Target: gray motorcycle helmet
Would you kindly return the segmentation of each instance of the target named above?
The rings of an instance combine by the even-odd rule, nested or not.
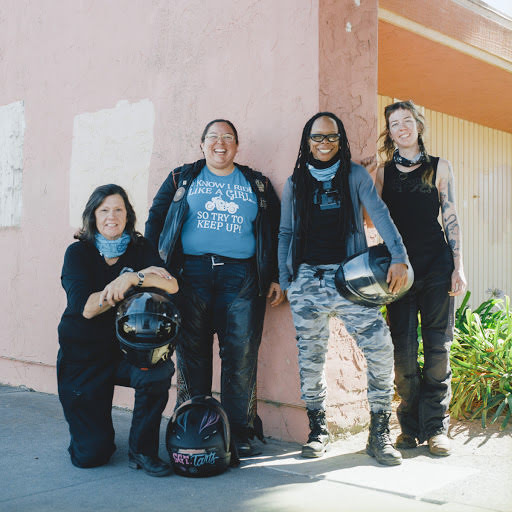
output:
[[[162,290],[154,288],[145,288],[144,291],[135,288],[126,294],[125,299],[119,303],[116,309],[115,327],[121,350],[130,363],[140,368],[150,368],[156,366],[159,362],[170,358],[173,354],[180,325],[180,314],[170,295]]]
[[[379,244],[349,258],[342,263],[335,274],[335,284],[338,291],[342,296],[357,304],[372,307],[388,304],[404,296],[411,287],[414,281],[414,274],[410,263],[407,271],[408,277],[407,284],[396,294],[390,293],[386,279],[392,257],[384,244]]]

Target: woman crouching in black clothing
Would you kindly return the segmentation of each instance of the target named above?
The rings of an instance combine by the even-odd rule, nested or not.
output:
[[[99,466],[107,463],[116,448],[111,413],[114,384],[135,388],[135,402],[129,440],[129,466],[134,469],[141,468],[151,476],[164,476],[171,473],[170,466],[158,458],[158,444],[161,415],[166,405],[174,367],[171,360],[161,360],[155,367],[145,370],[137,368],[123,358],[115,332],[114,307],[131,287],[152,287],[161,289],[170,294],[178,292],[178,283],[161,264],[161,260],[152,246],[135,229],[135,213],[123,188],[112,184],[98,187],[91,195],[82,216],[83,226],[75,236],[79,240],[69,246],[65,255],[61,280],[67,295],[67,306],[58,328],[60,348],[57,361],[57,372],[59,396],[70,431],[71,441],[68,449],[73,465],[84,468]]]

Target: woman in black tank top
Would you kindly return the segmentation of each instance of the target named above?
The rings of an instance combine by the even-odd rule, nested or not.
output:
[[[450,162],[427,154],[422,139],[425,128],[424,119],[412,101],[393,103],[385,108],[386,128],[380,137],[383,142],[379,150],[386,163],[377,170],[376,188],[389,208],[391,216],[403,238],[415,275],[415,283],[406,296],[387,307],[389,323],[395,351],[395,382],[401,401],[397,413],[402,431],[396,442],[397,448],[413,448],[427,440],[431,454],[442,456],[450,455],[450,444],[447,434],[449,419],[448,411],[451,395],[451,374],[449,354],[453,333],[454,311],[454,296],[462,294],[466,286],[462,260],[461,231],[455,206],[453,173]],[[418,312],[421,318],[421,329],[424,351],[424,365],[421,371],[418,363]],[[437,220],[441,211],[442,227]]]

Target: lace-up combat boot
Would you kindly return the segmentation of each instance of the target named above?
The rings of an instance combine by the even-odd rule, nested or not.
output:
[[[390,412],[381,412],[375,413],[371,412],[371,418],[370,429],[368,441],[366,448],[367,454],[375,458],[380,464],[387,465],[398,465],[402,463],[402,457],[399,451],[394,448],[390,438],[389,424]]]
[[[325,453],[329,440],[329,434],[326,422],[326,415],[324,410],[312,410],[308,409],[307,413],[309,420],[310,431],[307,443],[302,446],[302,457],[307,458],[315,458],[320,457]]]

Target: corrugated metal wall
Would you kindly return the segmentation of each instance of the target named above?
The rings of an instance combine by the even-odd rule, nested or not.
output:
[[[472,294],[470,304],[475,307],[488,297],[493,289],[511,296],[512,288],[512,134],[493,129],[438,112],[422,109],[427,125],[427,133],[424,139],[429,154],[443,157],[451,162],[454,170],[457,198],[457,207],[463,233],[463,255],[468,287]],[[378,133],[381,133],[385,126],[383,112],[386,105],[399,100],[379,95],[378,102]]]

